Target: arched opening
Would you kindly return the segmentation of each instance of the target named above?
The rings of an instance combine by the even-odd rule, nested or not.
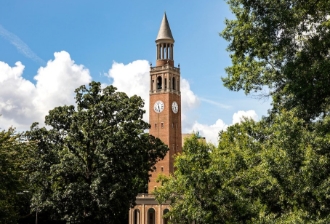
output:
[[[169,218],[167,218],[163,217],[163,224],[168,224],[168,222]],[[167,210],[166,208],[163,212],[163,216],[169,212],[168,208]]]
[[[134,217],[133,223],[136,224],[140,224],[140,213],[139,209],[135,209],[134,211],[134,215],[133,219]]]
[[[172,80],[172,88],[174,91],[176,86],[175,85],[175,77],[173,77]]]
[[[153,208],[149,208],[148,211],[147,220],[148,218],[148,220],[147,224],[155,224],[155,210]]]
[[[157,77],[157,89],[162,89],[162,77],[158,76],[160,77]]]
[[[165,88],[166,90],[167,88],[167,79],[165,78],[164,80],[165,84],[164,82]]]

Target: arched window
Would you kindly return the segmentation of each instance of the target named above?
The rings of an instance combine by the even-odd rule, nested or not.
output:
[[[172,89],[175,90],[175,77],[173,77],[172,80]]]
[[[168,224],[168,222],[169,218],[165,218],[163,217],[163,224]],[[168,213],[170,211],[167,209],[166,208],[163,212],[163,216]]]
[[[157,77],[157,89],[162,89],[162,77],[158,76],[160,77]]]
[[[136,224],[140,224],[140,213],[139,209],[135,209],[134,212],[134,218],[133,223]]]
[[[165,77],[164,81],[165,89],[167,89],[167,79]]]
[[[147,224],[155,224],[155,210],[153,208],[149,208],[148,210],[148,214],[147,219],[148,220]]]

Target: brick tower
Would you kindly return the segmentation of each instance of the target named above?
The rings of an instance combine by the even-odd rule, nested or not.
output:
[[[161,173],[168,175],[173,173],[174,154],[181,152],[182,147],[181,120],[181,106],[180,83],[180,68],[174,67],[174,41],[166,15],[165,13],[164,15],[156,41],[156,66],[150,68],[150,95],[149,118],[149,122],[151,126],[149,133],[150,134],[161,139],[170,149],[164,159],[160,161],[156,164],[156,170],[151,173],[150,181],[148,187],[148,193],[150,194],[157,187],[158,183],[156,183],[157,176]]]
[[[161,139],[170,149],[164,159],[160,161],[155,165],[156,169],[151,174],[148,185],[148,193],[139,194],[136,198],[136,206],[129,211],[129,224],[167,224],[168,220],[162,217],[170,210],[170,206],[168,202],[160,204],[156,201],[153,192],[155,188],[160,185],[156,181],[159,174],[170,175],[174,170],[173,166],[174,160],[174,155],[182,151],[181,115],[180,75],[180,68],[174,66],[174,41],[166,15],[164,14],[156,41],[156,67],[150,67],[150,91],[149,122],[151,127],[148,133]]]

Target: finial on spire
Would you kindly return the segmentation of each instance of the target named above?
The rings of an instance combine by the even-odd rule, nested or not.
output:
[[[166,12],[164,12],[164,14],[161,24],[156,40],[166,39],[170,39],[174,41],[170,27],[167,19]]]

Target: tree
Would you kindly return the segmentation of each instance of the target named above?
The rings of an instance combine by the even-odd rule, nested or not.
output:
[[[314,123],[313,127],[305,125],[305,121],[295,116],[294,112],[282,111],[280,115],[276,116],[271,123],[265,120],[258,122],[247,120],[241,124],[230,126],[227,131],[221,132],[218,148],[199,143],[195,137],[189,140],[183,149],[183,153],[176,158],[174,176],[167,178],[162,176],[163,186],[157,189],[157,198],[161,201],[169,200],[173,209],[168,214],[172,219],[173,223],[190,223],[191,220],[195,220],[199,223],[328,223],[330,219],[329,211],[330,207],[329,193],[330,151],[328,134],[330,118]]]
[[[227,0],[236,18],[235,20],[226,20],[226,28],[221,34],[229,43],[228,49],[231,53],[232,65],[226,69],[229,77],[223,78],[225,86],[232,90],[244,90],[246,94],[268,89],[273,99],[273,108],[269,115],[258,122],[247,120],[240,124],[235,124],[219,134],[219,144],[217,148],[207,150],[195,140],[188,143],[183,152],[176,160],[175,166],[177,169],[174,176],[168,178],[162,177],[163,186],[157,190],[159,201],[170,200],[173,210],[168,214],[174,221],[181,220],[185,222],[195,220],[199,223],[330,223],[330,193],[330,152],[329,135],[330,131],[329,98],[330,100],[329,81],[330,61],[329,55],[330,41],[329,2],[324,0]],[[196,157],[201,157],[201,161],[195,161]],[[182,213],[178,212],[180,207]]]
[[[115,87],[111,86],[101,89],[101,83],[91,82],[89,88],[82,86],[75,90],[77,107],[71,106],[62,106],[54,108],[46,117],[45,123],[49,128],[39,128],[37,124],[33,124],[27,135],[30,140],[37,141],[38,147],[35,152],[35,161],[29,165],[36,168],[30,173],[30,181],[38,186],[33,198],[33,206],[44,211],[51,211],[58,218],[85,223],[118,223],[127,216],[129,207],[134,204],[136,195],[144,188],[148,180],[148,172],[152,170],[156,162],[164,157],[168,149],[161,141],[145,132],[150,126],[142,120],[143,112],[143,100],[137,96],[128,97],[125,93],[117,92]]]
[[[330,78],[330,59],[329,55],[330,41],[330,27],[329,16],[330,6],[329,1],[324,0],[227,0],[236,19],[232,20],[226,20],[226,28],[220,35],[230,42],[227,50],[231,52],[232,65],[226,69],[229,77],[223,78],[225,86],[232,90],[243,90],[248,94],[252,91],[258,91],[269,88],[270,94],[273,98],[274,112],[278,112],[283,108],[289,109],[296,108],[299,116],[307,121],[326,115],[329,110],[330,91],[328,87]]]
[[[27,216],[30,214],[29,201],[29,195],[20,195],[21,193],[29,188],[25,179],[24,168],[24,161],[28,160],[29,153],[33,147],[33,143],[30,144],[23,141],[21,134],[15,133],[15,129],[9,128],[7,131],[3,130],[0,133],[0,223],[16,223],[23,216]]]
[[[215,220],[219,221],[218,212],[219,206],[212,204],[210,199],[216,195],[217,189],[213,186],[216,184],[218,173],[209,172],[210,165],[212,161],[211,156],[215,149],[214,145],[199,141],[198,135],[194,135],[190,138],[186,139],[182,150],[182,154],[178,155],[175,159],[175,168],[174,175],[169,177],[165,176],[159,176],[159,180],[163,185],[155,190],[156,199],[161,203],[167,201],[171,201],[171,209],[166,215],[166,217],[170,217],[170,223],[190,223],[195,220],[198,223],[220,223],[215,221]]]

